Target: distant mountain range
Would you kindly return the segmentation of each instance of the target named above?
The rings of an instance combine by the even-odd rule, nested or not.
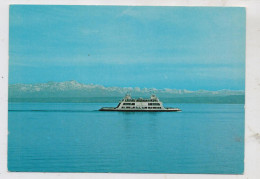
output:
[[[85,84],[74,81],[56,82],[51,82],[35,84],[13,84],[9,85],[9,101],[13,102],[17,101],[21,101],[52,102],[89,102],[90,97],[94,103],[94,97],[99,102],[114,102],[123,97],[128,93],[135,97],[147,97],[152,94],[156,94],[160,98],[168,99],[166,101],[170,102],[173,100],[168,100],[170,99],[179,100],[183,98],[187,101],[187,99],[194,99],[190,101],[192,101],[204,98],[208,100],[217,99],[226,99],[228,98],[231,103],[244,103],[244,96],[245,92],[242,90],[223,90],[215,91],[199,90],[195,91],[172,89],[165,88],[165,89],[148,88],[130,87],[105,87],[101,85],[89,84]]]

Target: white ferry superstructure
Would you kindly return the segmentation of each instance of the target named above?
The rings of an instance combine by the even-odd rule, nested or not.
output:
[[[119,103],[117,106],[118,107],[104,107],[98,110],[101,111],[115,111],[134,112],[178,112],[182,110],[178,108],[165,108],[162,103],[156,96],[157,95],[151,95],[151,97],[147,99],[139,98],[137,99],[131,98],[131,96],[127,94]]]

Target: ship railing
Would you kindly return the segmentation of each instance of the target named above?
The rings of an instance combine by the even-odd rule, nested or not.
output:
[[[151,99],[147,99],[146,101],[145,99],[131,99],[130,101],[129,99],[125,99],[124,101],[126,102],[159,102],[159,100],[151,100]],[[122,101],[123,101],[123,100]]]

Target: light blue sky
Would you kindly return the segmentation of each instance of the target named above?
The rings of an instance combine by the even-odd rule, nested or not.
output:
[[[244,90],[245,76],[245,8],[220,8],[210,7],[206,8],[192,7],[155,7],[99,6],[34,6],[12,5],[10,9],[10,38],[9,83],[39,83],[51,81],[61,81],[74,80],[84,83],[100,84],[105,86],[171,88],[195,90],[201,89],[212,90],[228,89],[239,90]]]

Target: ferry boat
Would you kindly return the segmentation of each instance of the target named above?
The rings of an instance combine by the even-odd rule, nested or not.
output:
[[[117,106],[118,107],[104,107],[98,110],[101,111],[115,111],[134,112],[178,112],[182,110],[178,108],[165,108],[160,100],[153,94],[150,98],[146,99],[140,98],[136,99],[132,98],[131,97],[128,93],[119,103]]]

